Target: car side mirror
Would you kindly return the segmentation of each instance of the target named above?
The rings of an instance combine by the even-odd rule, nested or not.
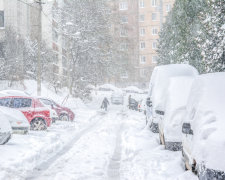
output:
[[[193,135],[193,130],[191,128],[191,124],[189,123],[183,123],[182,128],[182,133],[187,134]]]

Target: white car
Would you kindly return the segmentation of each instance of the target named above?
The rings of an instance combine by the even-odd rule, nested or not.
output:
[[[124,97],[122,92],[113,92],[111,96],[111,103],[114,104],[119,104],[123,105],[124,101]]]
[[[10,139],[11,137],[12,131],[10,123],[8,118],[5,114],[0,111],[0,145],[6,144]]]
[[[30,128],[30,124],[27,119],[21,111],[16,109],[10,108],[5,107],[1,106],[0,109],[1,114],[4,114],[6,116],[10,123],[13,131],[13,133],[27,134],[29,132]]]
[[[166,96],[165,92],[168,87],[169,80],[171,77],[186,76],[192,76],[194,77],[198,75],[198,71],[193,67],[189,65],[185,64],[171,64],[169,65],[164,65],[155,67],[150,81],[148,98],[147,101],[147,111],[146,116],[147,122],[150,126],[152,132],[157,133],[159,132],[158,127],[158,125],[159,119],[163,118],[165,109],[165,101],[167,96]]]
[[[180,76],[178,77],[174,77],[169,79],[169,85],[166,92],[165,92],[167,97],[166,100],[165,109],[165,113],[164,118],[159,119],[159,132],[160,144],[161,144],[165,145],[165,149],[171,150],[173,151],[177,151],[181,150],[182,134],[182,123],[185,115],[187,102],[190,91],[194,78],[195,77],[184,76]]]
[[[198,174],[200,180],[215,180],[213,179],[221,180],[225,180],[225,133],[225,72],[221,73],[212,73],[198,76],[193,83],[190,94],[189,99],[187,104],[186,117],[183,123],[182,129],[183,135],[182,141],[183,149],[183,155],[185,163],[185,167],[193,171]]]

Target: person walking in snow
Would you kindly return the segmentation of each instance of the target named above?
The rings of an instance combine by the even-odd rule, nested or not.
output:
[[[109,103],[108,99],[105,97],[102,103],[101,107],[103,110],[104,108],[106,112],[107,110],[107,106],[108,108]]]

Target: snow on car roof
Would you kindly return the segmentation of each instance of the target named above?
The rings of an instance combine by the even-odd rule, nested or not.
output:
[[[168,85],[169,79],[170,77],[183,76],[192,76],[194,77],[198,75],[198,71],[193,67],[187,64],[172,64],[168,65],[158,66],[156,69],[156,73],[155,71],[154,76],[151,80],[153,80],[150,82],[151,86],[151,93],[153,105],[154,109],[163,110],[164,110],[165,100],[166,96],[164,95]]]
[[[0,92],[0,96],[28,96],[29,98],[30,94],[24,91],[14,90],[3,90],[1,91]]]
[[[190,121],[194,133],[193,140],[193,153],[198,160],[204,162],[208,168],[225,171],[225,161],[220,161],[220,157],[225,157],[225,137],[224,135],[225,129],[225,73],[224,72],[222,73],[213,73],[201,75],[194,81],[187,106],[187,112],[188,112],[186,121]]]
[[[129,86],[125,88],[124,89],[124,90],[129,91],[135,91],[139,93],[142,93],[143,91],[137,87],[135,86]]]
[[[99,86],[97,87],[99,88],[103,88],[110,89],[116,91],[118,90],[118,88],[111,84],[104,84]]]

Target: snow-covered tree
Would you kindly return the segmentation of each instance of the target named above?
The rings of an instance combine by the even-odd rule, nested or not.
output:
[[[110,4],[106,1],[102,0],[69,0],[71,1],[66,1],[63,7],[58,9],[56,15],[57,13],[60,20],[61,18],[61,27],[62,35],[66,38],[68,54],[68,58],[70,61],[70,74],[71,78],[70,85],[71,90],[74,89],[76,94],[80,94],[83,89],[89,84],[98,84],[105,81],[107,77],[111,76],[121,68],[114,60],[118,60],[122,53],[118,53],[119,45],[118,47],[118,42],[115,41],[112,31],[112,24],[114,19],[113,14],[111,10]]]
[[[201,33],[201,37],[199,41],[199,47],[201,48],[202,52],[203,60],[203,64],[206,72],[216,72],[225,71],[225,2],[222,0],[207,0],[207,2],[209,6],[209,10],[204,12],[202,15],[202,25],[203,29]]]

